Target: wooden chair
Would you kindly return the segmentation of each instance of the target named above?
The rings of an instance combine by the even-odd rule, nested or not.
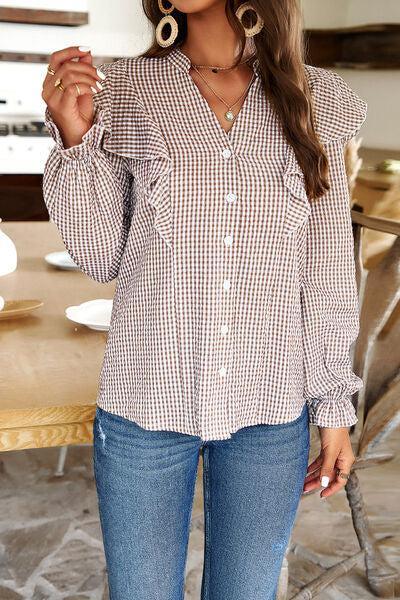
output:
[[[353,203],[351,212],[352,216],[357,280],[360,308],[360,332],[353,349],[354,372],[363,379],[364,387],[352,397],[359,421],[350,429],[353,450],[356,457],[345,490],[351,513],[353,525],[360,547],[360,551],[326,570],[296,593],[290,600],[310,600],[320,595],[323,590],[342,575],[349,572],[363,556],[369,588],[379,598],[392,598],[400,595],[400,575],[385,559],[370,527],[357,471],[388,462],[393,458],[392,454],[379,452],[379,445],[400,423],[400,222],[387,219],[364,215],[360,206]],[[381,260],[368,270],[363,267],[363,232],[367,229],[386,234],[394,241],[388,247]],[[289,543],[283,563],[276,600],[287,600],[288,580],[288,568],[287,555],[291,547]]]

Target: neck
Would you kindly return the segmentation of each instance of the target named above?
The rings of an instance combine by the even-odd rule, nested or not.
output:
[[[235,33],[231,27],[226,17],[223,3],[219,3],[204,11],[193,13],[187,13],[187,38],[181,47],[182,51],[191,59],[192,63],[227,67],[232,65],[237,58],[239,49],[239,41]],[[243,57],[249,56],[253,52],[245,50]]]

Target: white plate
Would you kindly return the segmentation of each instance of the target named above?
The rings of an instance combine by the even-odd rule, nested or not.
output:
[[[65,313],[67,318],[77,323],[82,324],[92,329],[102,331],[108,331],[110,324],[113,299],[96,299],[94,300],[85,302],[79,305],[74,306],[70,306],[65,309]]]
[[[44,257],[47,263],[58,268],[63,269],[74,270],[79,269],[78,265],[75,263],[67,251],[57,251],[48,254]]]

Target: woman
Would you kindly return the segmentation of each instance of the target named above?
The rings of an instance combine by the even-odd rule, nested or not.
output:
[[[145,54],[94,67],[88,47],[68,47],[52,54],[43,92],[46,108],[46,123],[56,142],[46,164],[43,183],[45,202],[71,256],[85,273],[100,283],[118,278],[100,383],[94,427],[94,464],[111,599],[182,599],[191,512],[199,454],[203,461],[205,544],[202,600],[267,600],[275,597],[280,569],[302,492],[322,487],[322,499],[342,490],[354,461],[348,428],[358,421],[350,398],[363,384],[352,370],[348,351],[359,330],[349,195],[343,157],[344,145],[358,132],[366,116],[366,105],[338,75],[303,63],[300,11],[295,0],[258,0],[245,5],[229,0],[178,0],[172,5],[145,0],[144,10],[156,29],[155,42]],[[309,423],[319,426],[321,454],[308,467]]]

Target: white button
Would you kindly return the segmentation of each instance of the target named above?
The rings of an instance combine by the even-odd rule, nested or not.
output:
[[[232,154],[230,149],[229,148],[225,148],[222,152],[223,157],[225,158],[229,158],[231,155]]]
[[[236,193],[230,192],[226,194],[225,199],[227,202],[232,203],[237,199]]]
[[[225,376],[227,372],[226,368],[225,367],[221,367],[219,371],[220,376]]]
[[[224,280],[223,285],[224,289],[226,290],[230,289],[231,284],[230,280]]]
[[[227,246],[232,245],[233,241],[233,237],[230,235],[229,235],[224,238],[224,242]]]
[[[228,325],[222,325],[220,329],[220,331],[222,335],[226,335],[227,334],[229,329]]]

